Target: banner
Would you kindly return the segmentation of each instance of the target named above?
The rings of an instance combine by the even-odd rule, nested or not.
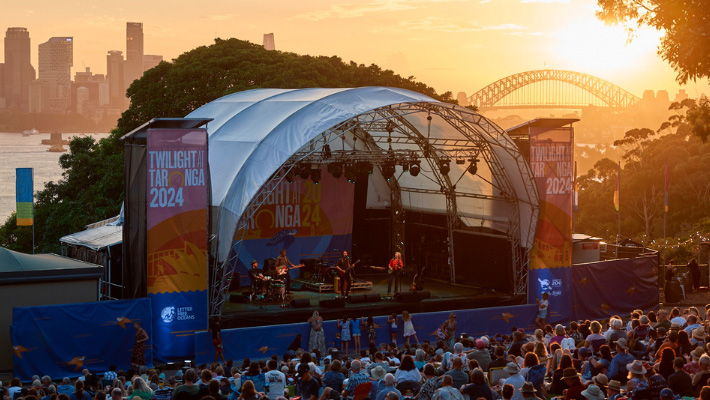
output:
[[[534,246],[530,259],[528,301],[532,304],[545,292],[549,293],[549,305],[547,323],[565,322],[569,320],[571,299],[570,280],[572,237],[572,216],[573,132],[572,128],[563,128],[551,129],[532,126],[529,130],[530,146],[530,163],[538,189],[540,202],[540,211]]]
[[[573,307],[573,313],[574,319],[607,319],[612,315],[626,316],[635,309],[641,309],[647,312],[658,308],[659,295],[658,276],[658,256],[651,256],[598,262],[575,265],[572,269]]]
[[[31,307],[13,307],[11,331],[12,344],[14,353],[13,358],[14,374],[24,381],[29,381],[34,374],[50,375],[57,378],[82,376],[82,369],[88,369],[94,373],[106,371],[113,364],[126,371],[130,368],[135,336],[134,322],[139,322],[150,338],[145,343],[146,352],[145,357],[146,366],[150,368],[153,364],[151,349],[153,338],[151,323],[151,299],[143,299]]]
[[[256,259],[262,269],[264,259],[278,257],[280,249],[286,249],[290,261],[298,266],[300,259],[317,258],[323,255],[333,263],[340,257],[342,250],[351,250],[354,196],[354,185],[343,178],[335,178],[323,167],[319,171],[318,185],[310,178],[305,179],[294,177],[290,183],[284,179],[271,193],[249,222],[249,228],[244,238],[238,258],[232,266],[234,279],[239,278],[241,286],[249,286],[248,270],[251,266],[251,261]],[[291,268],[290,272],[291,278],[298,278],[300,270]]]
[[[16,168],[16,220],[17,226],[32,226],[33,224],[34,213],[33,206],[33,168]]]
[[[147,211],[147,292],[152,301],[153,311],[154,351],[156,358],[164,361],[188,358],[194,351],[194,331],[206,329],[208,313],[207,239],[208,233],[208,198],[207,133],[205,129],[148,129],[147,134],[147,177],[146,181]]]
[[[275,354],[281,357],[298,334],[302,334],[301,348],[308,350],[310,327],[309,323],[264,326],[221,330],[225,359],[263,359]],[[467,333],[469,337],[492,336],[496,333],[509,334],[513,327],[522,328],[531,333],[535,330],[536,305],[519,305],[513,306],[477,309],[455,310],[457,317],[457,334]],[[451,311],[412,314],[412,321],[419,341],[429,340],[433,343],[437,341],[436,331],[448,318]],[[196,364],[213,362],[215,353],[210,332],[198,332],[196,336],[195,359]],[[387,322],[387,315],[372,318],[376,326],[376,344],[391,342],[390,326]],[[337,321],[324,321],[323,327],[327,348],[334,347],[337,331]],[[364,349],[369,341],[366,326],[361,325],[361,343]],[[397,343],[405,343],[400,315]]]

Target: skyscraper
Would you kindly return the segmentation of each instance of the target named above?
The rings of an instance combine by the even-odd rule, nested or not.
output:
[[[274,34],[272,33],[267,33],[269,34],[264,34],[263,41],[263,47],[267,50],[275,50],[275,43]]]
[[[124,87],[128,88],[133,81],[140,78],[144,72],[143,65],[144,45],[143,28],[143,24],[135,22],[127,22],[126,27],[126,58],[124,72],[124,76],[125,80]]]
[[[124,64],[123,53],[120,51],[109,51],[107,57],[107,76],[109,84],[109,107],[115,109],[124,110],[126,102],[125,92],[126,92],[124,72]]]
[[[143,72],[144,72],[156,66],[161,62],[163,61],[163,56],[161,55],[144,55],[143,58]]]
[[[63,113],[69,111],[71,103],[71,68],[73,65],[73,37],[52,37],[46,42],[39,45],[38,70],[38,80],[48,87],[47,92],[49,96],[48,102],[42,102],[50,107],[44,111],[58,113]]]
[[[35,71],[31,64],[31,46],[29,33],[26,28],[18,27],[12,27],[7,29],[4,41],[5,64],[4,69],[4,92],[6,108],[18,108],[25,112],[29,112],[29,99],[30,83],[35,79]]]

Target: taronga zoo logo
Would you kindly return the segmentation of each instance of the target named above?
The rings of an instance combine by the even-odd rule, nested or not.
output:
[[[175,307],[171,306],[169,306],[164,308],[161,312],[161,317],[163,321],[163,322],[168,323],[172,322],[175,318],[176,316],[176,312]]]
[[[550,297],[555,296],[561,296],[562,279],[543,279],[537,278],[540,286],[540,293],[545,293],[545,292],[549,293]]]

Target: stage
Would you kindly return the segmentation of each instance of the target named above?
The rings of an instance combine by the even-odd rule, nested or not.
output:
[[[412,313],[433,312],[464,308],[470,309],[505,306],[525,303],[525,297],[502,294],[494,290],[470,285],[455,284],[434,279],[424,279],[424,291],[419,292],[428,298],[409,296],[412,280],[411,276],[402,277],[402,292],[408,293],[404,298],[392,296],[387,298],[388,275],[384,272],[359,274],[357,278],[363,287],[368,287],[367,283],[372,282],[371,289],[357,289],[352,291],[349,302],[338,304],[334,307],[323,307],[320,302],[340,298],[339,294],[306,288],[313,285],[302,284],[299,290],[292,290],[285,303],[277,301],[249,301],[243,295],[247,289],[231,292],[229,298],[238,302],[226,302],[223,311],[224,328],[235,328],[304,322],[311,316],[314,310],[318,310],[325,320],[333,320],[347,316],[352,318],[385,315],[406,310]],[[308,300],[308,305],[292,307],[292,300],[304,302]],[[294,280],[291,287],[299,287],[298,280]],[[375,295],[367,298],[361,295]],[[284,309],[281,304],[287,304]]]

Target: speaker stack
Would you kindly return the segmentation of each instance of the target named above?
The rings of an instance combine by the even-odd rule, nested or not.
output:
[[[321,300],[319,304],[320,304],[321,307],[326,308],[344,308],[345,306],[345,299],[341,297],[337,297],[339,298]]]

